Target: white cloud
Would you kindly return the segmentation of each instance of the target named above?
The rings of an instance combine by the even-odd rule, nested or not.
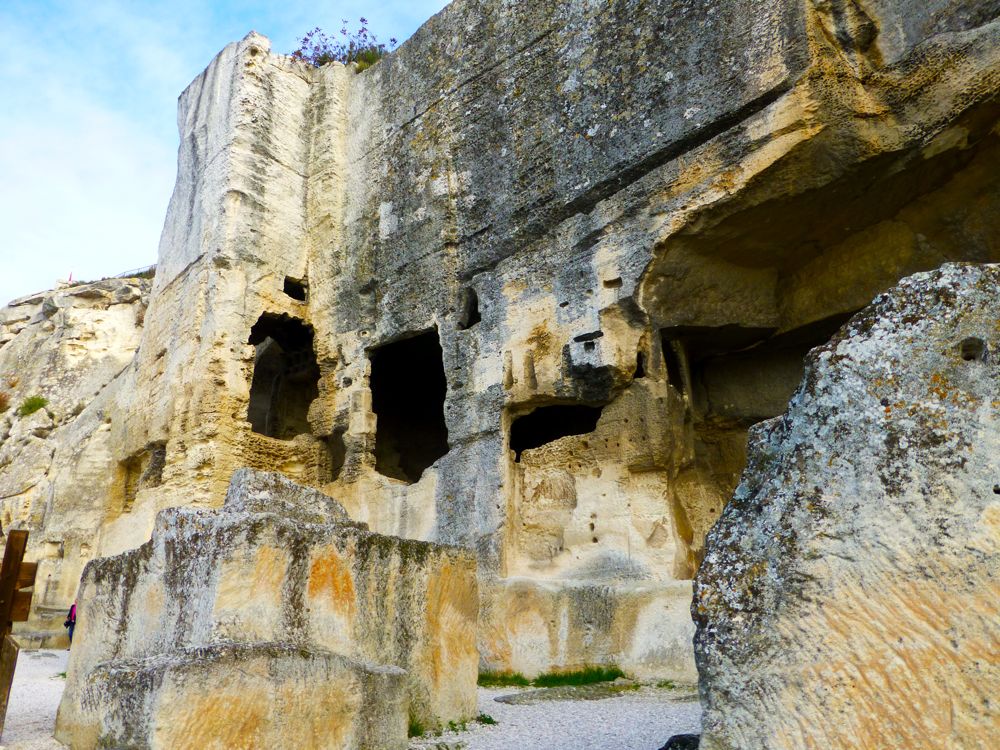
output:
[[[152,127],[149,102],[164,97],[157,90],[172,84],[160,78],[153,86],[146,72],[155,69],[151,59],[138,64],[118,61],[100,22],[100,6],[86,26],[67,8],[41,28],[22,14],[0,21],[0,45],[4,57],[0,82],[8,105],[0,115],[0,304],[20,295],[52,287],[56,280],[72,273],[76,279],[99,278],[155,262],[159,234],[175,172],[176,137],[173,116],[160,127]],[[119,20],[117,33],[131,39],[138,30],[127,16]],[[171,98],[163,110],[170,113],[174,105]],[[160,48],[163,63],[171,58]]]

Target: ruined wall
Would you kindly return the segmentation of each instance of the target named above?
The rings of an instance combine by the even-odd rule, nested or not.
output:
[[[995,3],[785,0],[767,4],[744,2],[459,2],[434,17],[397,51],[362,74],[336,64],[315,70],[272,52],[258,34],[226,48],[180,98],[178,180],[168,213],[147,321],[135,364],[125,372],[111,425],[114,462],[122,482],[157,450],[163,453],[162,485],[139,488],[129,508],[101,528],[101,553],[122,551],[147,539],[157,510],[174,505],[217,506],[233,469],[244,465],[276,470],[329,492],[377,532],[464,545],[478,551],[482,600],[480,646],[486,666],[529,672],[610,661],[637,673],[693,677],[687,604],[705,533],[721,511],[743,467],[747,426],[780,413],[799,379],[803,354],[900,276],[952,259],[997,260],[997,36]]]

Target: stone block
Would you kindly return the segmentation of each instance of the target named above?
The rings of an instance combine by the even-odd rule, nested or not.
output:
[[[79,620],[59,722],[60,736],[99,737],[110,693],[88,691],[95,680],[109,681],[125,661],[157,674],[183,664],[182,672],[211,677],[222,691],[240,677],[242,667],[234,666],[242,653],[269,664],[266,644],[280,644],[282,664],[292,664],[296,648],[304,654],[335,654],[351,663],[379,665],[399,670],[406,713],[428,728],[474,717],[476,708],[478,588],[473,554],[455,548],[379,535],[351,521],[335,501],[277,475],[241,470],[235,474],[224,507],[217,511],[169,509],[158,516],[151,540],[138,549],[88,564],[79,593]],[[197,667],[193,661],[202,653],[218,667]],[[209,649],[220,643],[235,644],[221,656]],[[266,693],[259,700],[279,701],[278,693]],[[260,729],[262,737],[279,730],[269,726]],[[378,713],[368,716],[375,723],[383,721]],[[353,741],[343,747],[369,747]]]
[[[405,674],[401,669],[361,663],[336,654],[308,650],[286,643],[254,643],[246,644],[220,644],[144,658],[112,660],[93,670],[81,695],[82,706],[92,709],[91,721],[78,724],[62,720],[58,737],[72,748],[111,747],[180,749],[293,747],[304,749],[355,748],[367,750],[393,750],[407,746],[408,708]]]

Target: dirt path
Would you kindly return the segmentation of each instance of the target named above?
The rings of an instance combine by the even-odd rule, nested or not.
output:
[[[410,744],[410,750],[577,750],[583,748],[599,748],[603,750],[659,750],[672,734],[700,732],[701,711],[695,695],[690,688],[675,690],[647,686],[607,697],[598,690],[584,688],[557,688],[546,691],[518,691],[509,689],[479,689],[479,711],[496,721],[496,725],[468,724],[466,730],[415,739]],[[518,696],[511,702],[499,702],[498,697]]]
[[[36,650],[20,652],[9,702],[5,726],[0,742],[5,750],[58,750],[65,747],[52,738],[57,708],[65,685],[64,676],[69,652],[64,650]]]

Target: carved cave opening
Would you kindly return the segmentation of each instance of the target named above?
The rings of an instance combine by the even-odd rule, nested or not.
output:
[[[1000,252],[1000,138],[993,132],[998,109],[986,104],[963,117],[954,140],[943,139],[936,148],[887,153],[860,163],[845,172],[825,168],[828,145],[823,139],[781,161],[730,198],[712,204],[659,246],[642,282],[642,303],[661,335],[662,367],[671,386],[686,397],[685,427],[691,447],[681,464],[670,492],[682,538],[689,546],[683,577],[691,576],[699,564],[704,536],[734,491],[746,460],[746,435],[750,424],[781,414],[803,375],[803,356],[811,347],[825,342],[849,316],[906,275],[935,268],[948,261],[997,262]]]
[[[460,297],[459,303],[460,311],[458,325],[459,329],[466,330],[478,324],[481,320],[481,316],[478,297],[476,290],[471,288],[464,289]]]
[[[510,448],[515,454],[515,462],[520,462],[523,451],[537,448],[567,436],[587,434],[595,430],[603,410],[603,406],[591,406],[579,404],[561,404],[538,407],[529,413],[515,418],[510,427]]]
[[[436,328],[424,333],[370,349],[371,372],[370,381],[373,410],[377,416],[375,452],[376,470],[383,475],[413,483],[419,480],[424,471],[450,450],[444,408],[447,386],[441,346]]]
[[[313,344],[314,334],[312,327],[300,320],[289,316],[264,313],[252,327],[248,342],[256,348],[247,419],[254,432],[277,439],[287,440],[312,431],[307,417],[310,406],[318,396],[318,383],[320,375]]]
[[[804,360],[810,349],[826,343],[851,314],[840,314],[781,334],[772,329],[731,325],[716,327],[680,326],[661,329],[661,340],[670,385],[686,398],[694,456],[678,472],[674,511],[680,535],[687,547],[674,569],[678,578],[692,578],[703,556],[703,537],[734,491],[746,462],[746,444],[750,425],[782,414],[804,375]]]
[[[297,301],[306,302],[308,295],[308,282],[303,279],[297,279],[286,276],[284,280],[283,291],[287,296]]]

